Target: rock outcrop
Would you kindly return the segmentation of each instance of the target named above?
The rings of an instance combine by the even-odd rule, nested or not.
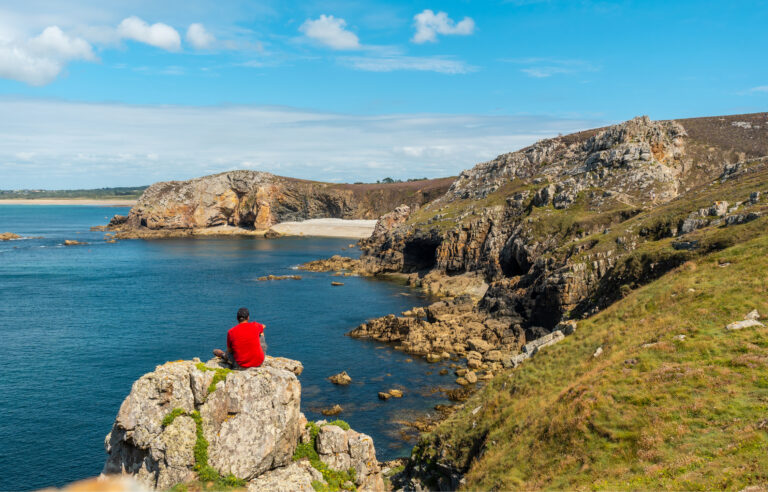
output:
[[[5,233],[0,233],[0,241],[8,241],[12,240],[19,239],[22,237],[18,235],[17,234],[8,232],[3,232]]]
[[[746,188],[740,181],[758,183],[768,169],[768,144],[754,147],[752,138],[737,139],[734,133],[747,131],[718,119],[657,122],[641,117],[610,127],[544,140],[519,151],[507,154],[463,172],[444,195],[415,212],[404,206],[380,218],[371,237],[360,242],[362,256],[356,261],[338,257],[324,266],[344,268],[364,275],[395,274],[407,276],[409,283],[431,294],[455,299],[430,305],[423,316],[389,316],[369,321],[349,334],[391,342],[403,350],[428,357],[443,351],[460,356],[470,350],[468,339],[481,339],[504,353],[513,353],[526,344],[552,331],[560,321],[592,314],[638,286],[689,260],[699,251],[720,247],[726,239],[700,239],[715,229],[749,224],[768,214],[768,207],[759,198],[766,190]],[[715,139],[724,132],[745,145],[745,152],[735,152],[728,142]],[[667,238],[680,238],[663,247],[650,246]]]
[[[161,365],[135,382],[130,393],[121,406],[112,429],[104,441],[108,457],[103,471],[104,475],[122,474],[132,476],[150,488],[167,489],[179,483],[210,481],[241,485],[253,490],[312,490],[312,481],[325,482],[324,475],[307,460],[294,461],[297,447],[307,433],[307,422],[300,410],[301,389],[297,376],[302,370],[301,363],[287,359],[268,357],[262,367],[236,371],[223,367],[219,358],[203,363],[199,361],[175,361]],[[330,471],[356,468],[358,481],[363,490],[382,490],[377,486],[381,480],[372,440],[368,436],[336,427],[337,431],[322,428],[320,434],[336,432],[344,434],[345,449],[326,446],[324,438],[317,443],[317,451]]]
[[[110,221],[109,228],[119,232],[118,237],[182,236],[196,234],[219,234],[246,233],[250,231],[266,231],[276,223],[321,218],[376,219],[402,202],[417,207],[444,193],[452,180],[446,179],[387,184],[334,184],[293,179],[255,171],[232,171],[185,181],[158,182],[148,187],[127,216],[116,216]]]

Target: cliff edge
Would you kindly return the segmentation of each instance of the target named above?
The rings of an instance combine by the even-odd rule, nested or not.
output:
[[[381,491],[384,487],[372,440],[369,436],[353,431],[342,421],[309,423],[300,411],[301,388],[297,376],[303,369],[301,363],[289,359],[268,357],[261,367],[238,371],[223,367],[217,358],[205,363],[196,360],[167,362],[137,380],[121,406],[111,431],[104,441],[108,456],[102,475],[129,475],[150,488],[166,489],[182,484],[212,484],[220,488],[247,488],[251,490],[287,490],[308,491],[334,489]]]

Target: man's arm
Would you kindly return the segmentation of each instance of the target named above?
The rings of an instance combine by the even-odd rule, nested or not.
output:
[[[267,350],[267,344],[265,340],[265,336],[262,330],[262,332],[260,335],[260,344],[263,352],[266,356]]]

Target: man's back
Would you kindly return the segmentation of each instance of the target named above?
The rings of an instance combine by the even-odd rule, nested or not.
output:
[[[227,345],[229,350],[233,353],[235,360],[239,366],[246,367],[259,367],[263,362],[265,357],[260,342],[260,337],[264,330],[264,326],[256,322],[242,322],[230,329],[227,336]]]

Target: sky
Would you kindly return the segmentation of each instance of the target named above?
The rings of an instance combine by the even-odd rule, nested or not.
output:
[[[462,170],[553,135],[620,122],[641,114],[660,119],[768,111],[768,0],[684,1],[501,0],[497,1],[326,1],[80,0],[0,0],[0,189],[39,188],[52,189],[142,185],[161,180],[182,179],[234,169],[256,169],[287,176],[330,181],[368,181],[456,175]]]

